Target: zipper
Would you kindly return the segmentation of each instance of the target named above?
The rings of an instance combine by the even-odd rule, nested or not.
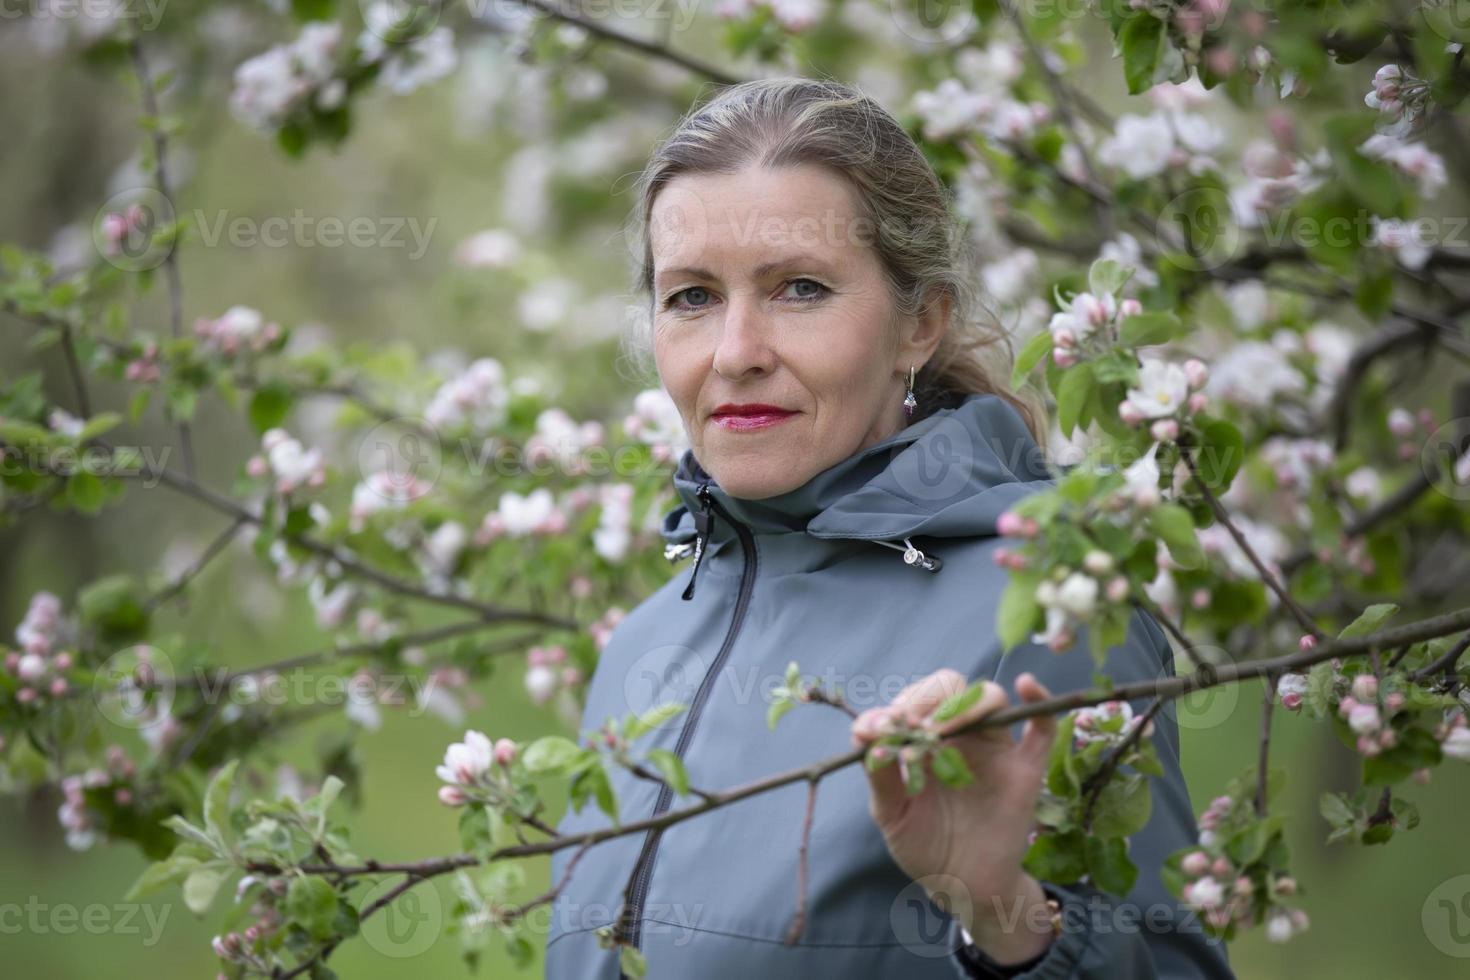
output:
[[[711,498],[707,483],[701,485],[698,492],[704,521],[699,521],[700,535],[696,540],[696,574],[715,511],[732,526],[740,538],[744,562],[737,600],[731,622],[718,653],[695,693],[674,748],[675,754],[682,760],[714,683],[739,633],[747,611],[755,577],[755,552],[753,535],[745,525],[733,520],[720,504]],[[626,942],[637,948],[641,939],[641,914],[647,895],[653,865],[663,828],[648,831],[638,859],[618,927]],[[660,788],[652,815],[656,817],[669,809],[673,796],[672,788],[665,782]],[[688,598],[693,594],[694,578],[692,573],[684,597]],[[620,980],[628,979],[620,970]]]
[[[696,528],[693,563],[689,580],[682,595],[682,600],[689,600],[693,597],[697,575],[703,560],[713,526],[713,502],[708,483],[701,483],[696,492],[701,505],[699,510],[694,513]]]

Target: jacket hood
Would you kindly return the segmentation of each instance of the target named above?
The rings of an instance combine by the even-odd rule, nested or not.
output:
[[[758,534],[802,532],[821,539],[899,539],[913,536],[962,537],[995,535],[998,516],[1023,497],[1052,482],[1045,458],[1017,411],[1001,397],[974,393],[953,407],[944,408],[820,472],[799,488],[756,501],[729,496],[706,472],[689,449],[684,452],[672,479],[680,502],[664,515],[660,534],[671,545],[688,544],[697,534],[693,512],[700,507],[697,494],[701,485],[708,484],[710,495],[734,518]],[[715,522],[714,540],[734,534],[726,521]]]

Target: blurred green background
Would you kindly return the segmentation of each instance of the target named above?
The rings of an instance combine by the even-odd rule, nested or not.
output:
[[[626,255],[618,231],[642,155],[698,91],[698,85],[677,73],[610,73],[609,84],[643,125],[621,124],[582,142],[557,140],[557,129],[587,134],[578,107],[537,89],[545,79],[516,83],[493,45],[467,49],[458,77],[400,99],[376,98],[341,151],[314,150],[297,162],[226,115],[226,89],[191,93],[186,146],[178,205],[231,216],[407,216],[433,223],[426,254],[412,261],[407,249],[187,246],[182,253],[186,322],[244,302],[292,329],[315,323],[327,343],[410,344],[424,353],[448,346],[502,358],[518,372],[536,374],[575,417],[613,417],[646,382],[616,358]],[[1286,946],[1272,946],[1256,931],[1233,946],[1232,960],[1242,978],[1329,977],[1345,980],[1470,975],[1470,966],[1428,943],[1422,916],[1435,886],[1470,869],[1464,831],[1470,788],[1448,762],[1432,785],[1404,790],[1420,808],[1423,824],[1382,847],[1324,846],[1326,826],[1315,814],[1320,793],[1356,787],[1356,760],[1320,725],[1277,711],[1276,760],[1290,771],[1291,844],[1312,928]],[[53,234],[70,223],[85,230],[136,146],[134,95],[111,74],[87,71],[65,55],[35,51],[4,24],[0,37],[0,237],[35,249],[66,248]],[[0,621],[13,625],[38,588],[66,597],[105,569],[148,569],[193,551],[220,529],[216,519],[172,497],[132,491],[124,505],[96,523],[38,513],[0,535]],[[405,860],[457,851],[455,817],[435,800],[434,766],[460,731],[439,719],[386,712],[384,727],[358,737],[365,780],[353,838],[361,853]],[[136,933],[13,929],[0,919],[0,975],[57,979],[107,973],[191,978],[215,973],[212,920],[196,920],[172,890],[150,900],[164,924],[158,943],[148,946],[146,919],[133,916]],[[0,800],[0,905],[114,906],[146,862],[127,847],[69,851],[57,824],[54,794]],[[219,662],[243,666],[319,648],[323,639],[302,596],[274,589],[242,548],[210,569],[174,628],[217,648]],[[553,256],[547,274],[571,276],[578,291],[566,330],[531,332],[509,315],[520,289],[493,274],[456,268],[453,250],[467,235],[499,225],[511,227]],[[1185,763],[1196,811],[1255,759],[1260,689],[1248,684],[1234,701],[1186,705],[1181,713]],[[410,958],[389,958],[364,941],[349,942],[331,958],[338,975],[351,978],[468,975],[453,936],[441,935],[430,950]],[[519,661],[508,660],[467,723],[494,736],[531,737],[554,725],[521,691]],[[256,442],[243,421],[213,405],[203,407],[196,427],[202,477],[225,486]],[[337,717],[305,726],[281,748],[281,761],[309,763],[319,740],[345,724]],[[25,330],[11,325],[0,337],[0,360],[11,366],[24,356]],[[480,975],[509,976],[513,970],[492,944]],[[260,49],[246,35],[217,47],[237,60]],[[53,352],[37,359],[63,401],[62,376]],[[553,113],[543,140],[525,130],[546,103]],[[546,887],[544,863],[528,866],[527,896]],[[1111,70],[1095,94],[1120,103],[1120,84]],[[421,930],[442,928],[427,898]],[[441,910],[451,901],[446,881],[433,884]],[[139,322],[162,315],[161,307],[143,304]],[[118,393],[94,391],[98,402],[117,404]]]

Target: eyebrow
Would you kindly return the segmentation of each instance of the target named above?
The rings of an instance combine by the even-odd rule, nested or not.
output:
[[[800,265],[814,266],[825,272],[831,272],[831,265],[823,260],[809,255],[793,255],[762,263],[753,270],[754,278],[760,278],[784,267]],[[656,277],[656,283],[661,283],[670,279],[688,276],[709,280],[718,278],[712,273],[700,267],[687,267],[660,272]]]

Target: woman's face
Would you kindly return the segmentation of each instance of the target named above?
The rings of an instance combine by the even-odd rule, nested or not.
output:
[[[887,291],[870,224],[859,222],[845,180],[820,167],[749,168],[735,174],[681,174],[660,191],[650,215],[650,241],[653,253],[654,354],[661,379],[678,408],[697,460],[729,495],[755,500],[795,489],[820,472],[906,426],[902,405],[909,366],[921,369],[939,342],[947,322],[948,301],[917,317],[898,317]],[[780,411],[741,416],[729,407],[769,406]]]

